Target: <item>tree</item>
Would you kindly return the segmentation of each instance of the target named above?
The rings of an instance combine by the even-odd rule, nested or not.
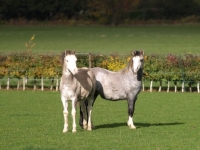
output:
[[[123,19],[127,17],[127,14],[131,12],[134,8],[136,6],[137,6],[140,0],[88,0],[88,6],[87,11],[88,9],[88,14],[89,18],[96,20],[99,20],[101,24],[106,24],[110,25],[111,24],[118,25]]]

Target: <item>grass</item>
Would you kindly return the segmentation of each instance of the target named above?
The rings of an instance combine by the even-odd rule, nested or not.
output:
[[[188,52],[195,53],[199,53],[200,45],[199,38],[200,40],[200,25],[178,25],[174,26],[170,25],[164,25],[160,26],[156,25],[154,26],[126,26],[118,27],[96,26],[37,26],[24,27],[16,26],[0,26],[0,42],[1,40],[0,48],[0,52],[22,51],[26,50],[25,43],[31,38],[34,33],[35,37],[34,42],[37,44],[32,48],[33,52],[58,52],[62,51],[66,49],[75,49],[79,52],[107,53],[115,52],[122,53],[128,53],[132,50],[139,49],[144,49],[146,54],[158,53],[165,54],[171,53],[180,54]]]
[[[148,150],[157,149],[168,150],[166,149],[195,150],[200,149],[200,126],[199,113],[200,105],[199,94],[195,93],[155,93],[143,92],[139,94],[134,117],[134,122],[137,127],[137,130],[130,130],[126,124],[127,118],[127,105],[126,101],[111,102],[109,101],[103,100],[99,97],[95,103],[93,114],[93,123],[95,124],[95,128],[92,132],[83,130],[77,125],[77,133],[71,133],[71,131],[65,134],[62,133],[63,125],[62,105],[60,99],[59,92],[22,91],[8,91],[0,90],[0,108],[1,112],[0,121],[0,149],[5,150],[47,150],[66,149],[70,150],[79,149],[95,149],[99,150],[106,149],[118,149],[143,149]],[[77,109],[77,119],[80,117]],[[71,129],[72,125],[70,120],[69,128]]]

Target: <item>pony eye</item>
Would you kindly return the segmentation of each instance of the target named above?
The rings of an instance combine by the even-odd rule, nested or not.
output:
[[[139,60],[142,62],[143,62],[143,59]]]

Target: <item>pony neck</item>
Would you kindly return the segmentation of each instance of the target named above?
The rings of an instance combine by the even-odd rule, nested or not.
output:
[[[66,76],[73,76],[72,72],[65,66],[67,65],[64,65],[63,68],[63,75]]]
[[[143,72],[143,68],[140,68],[137,72],[137,79],[138,81],[142,81]]]

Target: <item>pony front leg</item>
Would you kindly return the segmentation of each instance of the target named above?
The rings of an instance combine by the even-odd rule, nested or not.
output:
[[[130,129],[136,129],[136,128],[133,123],[133,119],[130,115],[127,123]]]
[[[69,132],[68,131],[68,111],[63,111],[64,119],[64,124],[63,133]]]
[[[63,133],[66,133],[68,130],[68,104],[66,99],[64,98],[66,97],[61,97],[63,105],[64,111],[63,109],[64,122],[64,126]]]
[[[72,111],[71,112],[73,121],[72,126],[72,131],[73,133],[76,132],[76,104],[75,100],[72,100]]]
[[[136,128],[133,123],[133,119],[134,107],[136,99],[132,100],[134,101],[128,100],[128,113],[129,117],[127,123],[130,129],[136,129]]]

